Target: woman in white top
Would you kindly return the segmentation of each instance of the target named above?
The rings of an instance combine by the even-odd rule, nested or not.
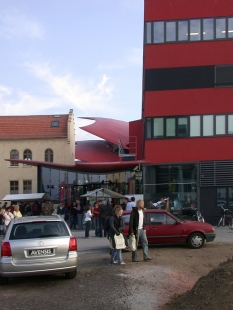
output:
[[[85,220],[86,224],[85,227],[86,225],[85,230],[85,236],[86,238],[90,238],[89,235],[89,233],[91,225],[91,219],[93,215],[92,216],[91,209],[92,206],[91,205],[87,205],[85,213]]]
[[[20,217],[18,218],[22,217],[22,215],[19,209],[19,206],[15,206],[15,211],[13,213],[15,217]]]
[[[10,208],[9,206],[4,214],[5,225],[8,226],[10,222],[14,217],[14,215],[10,212]]]

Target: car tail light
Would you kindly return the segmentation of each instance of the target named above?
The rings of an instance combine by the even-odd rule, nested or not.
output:
[[[5,242],[2,244],[1,255],[3,257],[7,257],[12,256],[12,254],[10,244],[9,242]]]
[[[75,237],[71,237],[69,243],[69,251],[77,251],[77,241]]]

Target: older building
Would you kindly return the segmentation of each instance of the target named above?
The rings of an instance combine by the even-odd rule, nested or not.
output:
[[[3,159],[22,159],[30,161],[35,160],[43,162],[57,162],[64,164],[73,165],[75,161],[75,143],[74,120],[73,110],[69,110],[69,114],[61,115],[45,115],[13,116],[0,116],[0,156],[1,160],[0,171],[0,178],[1,182],[0,191],[0,200],[7,194],[30,193],[41,191],[41,183],[38,189],[38,180],[40,177],[37,172],[37,167],[31,165],[21,164],[16,162],[6,161]]]

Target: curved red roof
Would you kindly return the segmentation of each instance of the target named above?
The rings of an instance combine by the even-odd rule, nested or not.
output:
[[[128,148],[129,142],[129,123],[127,122],[113,119],[97,117],[79,117],[83,119],[93,120],[95,121],[93,124],[81,127],[79,128],[86,131],[99,137],[112,143],[116,145],[118,145],[118,137],[119,139],[120,137],[123,148]]]
[[[112,152],[112,148],[108,142],[104,140],[91,140],[87,141],[76,141],[75,152],[75,159],[76,159],[87,162],[114,162],[119,161],[119,159],[118,155]]]
[[[129,161],[107,162],[101,162],[103,163],[97,162],[83,162],[79,161],[74,165],[70,165],[54,163],[49,162],[28,160],[10,159],[6,159],[4,160],[14,162],[35,166],[40,166],[57,169],[75,171],[86,173],[94,173],[92,174],[99,173],[97,174],[108,173],[117,172],[128,171],[132,170],[137,166],[141,164],[145,164],[145,161]]]

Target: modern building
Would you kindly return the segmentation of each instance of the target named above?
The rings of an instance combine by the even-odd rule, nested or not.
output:
[[[142,119],[144,131],[143,155],[144,161],[152,163],[144,165],[143,171],[144,197],[146,201],[152,197],[158,197],[170,196],[171,207],[175,209],[184,206],[186,202],[196,203],[207,221],[216,224],[220,214],[218,206],[224,203],[226,207],[233,207],[233,52],[233,8],[231,0],[144,0],[145,6],[143,73],[143,90]]]

